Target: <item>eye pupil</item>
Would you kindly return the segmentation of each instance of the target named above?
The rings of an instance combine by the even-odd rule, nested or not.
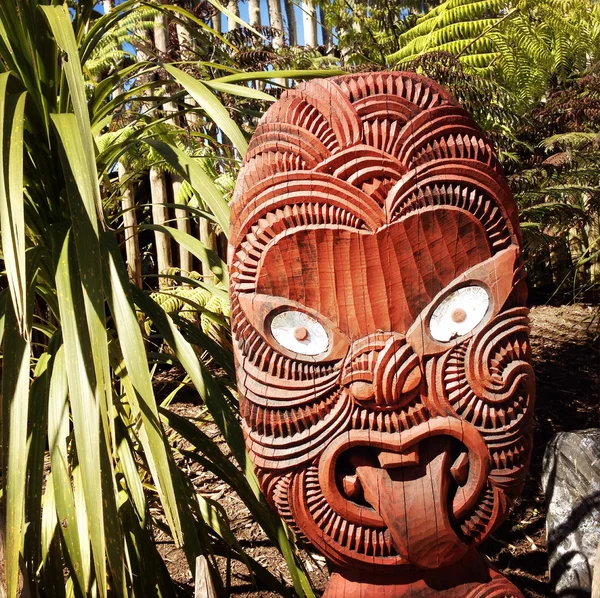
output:
[[[270,331],[273,338],[280,346],[299,355],[313,356],[324,354],[329,346],[329,337],[324,327],[314,318],[306,313],[294,310],[288,310],[276,314],[270,320]]]
[[[490,303],[490,297],[485,288],[475,285],[459,288],[447,294],[434,310],[430,317],[429,324],[429,331],[434,340],[442,342],[448,342],[461,337],[475,329],[483,320],[488,310]]]
[[[467,317],[466,311],[461,308],[456,308],[452,313],[452,320],[457,323],[460,323],[465,321]]]
[[[309,333],[306,327],[297,327],[294,331],[294,337],[299,341],[303,341],[307,339],[309,334]]]

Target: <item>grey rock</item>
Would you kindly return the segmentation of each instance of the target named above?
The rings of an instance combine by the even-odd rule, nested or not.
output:
[[[549,443],[544,456],[542,482],[548,506],[547,518],[548,556],[551,581],[559,598],[576,598],[589,597],[591,593],[593,567],[597,548],[600,541],[600,428],[580,431],[557,433]]]

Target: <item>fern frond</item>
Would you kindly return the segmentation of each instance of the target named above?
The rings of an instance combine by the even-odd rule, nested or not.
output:
[[[596,3],[589,0],[524,0],[518,13],[490,36],[494,47],[499,54],[494,64],[495,76],[505,85],[516,92],[527,103],[532,104],[541,99],[551,84],[563,85],[575,75],[584,73],[589,66],[600,58],[600,12]]]
[[[175,287],[166,291],[158,291],[151,294],[152,298],[165,312],[176,315],[200,327],[205,334],[224,347],[230,344],[228,319],[230,315],[230,308],[228,300],[201,287]],[[217,288],[222,288],[220,284]]]
[[[400,50],[386,57],[390,64],[400,64],[414,59],[420,54],[427,52],[446,51],[458,56],[473,57],[466,63],[482,68],[487,67],[494,58],[492,46],[488,34],[501,20],[502,12],[508,5],[507,0],[447,0],[418,19],[416,25],[398,37]]]
[[[552,151],[558,147],[563,148],[580,149],[590,144],[600,145],[600,133],[588,133],[580,131],[564,133],[554,135],[545,139],[540,142],[540,147],[547,151]]]
[[[141,32],[153,29],[155,16],[161,13],[149,5],[138,5],[119,21],[112,30],[100,40],[83,66],[93,78],[98,78],[111,69],[116,67],[125,60],[135,58],[130,48],[136,45],[136,39]]]

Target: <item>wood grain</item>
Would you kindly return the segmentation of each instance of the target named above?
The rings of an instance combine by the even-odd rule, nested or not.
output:
[[[325,595],[329,598],[422,596],[456,598],[521,597],[519,592],[474,551],[505,517],[522,488],[531,452],[531,423],[535,386],[530,360],[528,318],[517,209],[492,146],[467,112],[440,85],[414,74],[394,72],[351,75],[305,83],[281,96],[259,123],[237,182],[231,209],[231,234],[228,256],[231,284],[232,326],[242,418],[248,449],[267,499],[295,531],[329,559],[335,571]],[[479,286],[477,297],[488,297],[472,326],[450,330],[448,343],[432,338],[429,321],[469,322],[471,305],[452,299],[465,286]],[[309,325],[273,336],[271,321],[285,311],[300,312],[302,317],[277,318],[277,322],[307,321]],[[296,343],[311,343],[310,332],[327,336],[315,355]]]

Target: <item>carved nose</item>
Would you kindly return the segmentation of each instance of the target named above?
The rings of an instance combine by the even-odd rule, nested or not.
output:
[[[395,333],[377,333],[358,340],[351,347],[343,368],[341,383],[346,386],[354,399],[359,402],[380,408],[391,408],[400,406],[412,400],[418,392],[422,378],[418,357],[402,335]]]

